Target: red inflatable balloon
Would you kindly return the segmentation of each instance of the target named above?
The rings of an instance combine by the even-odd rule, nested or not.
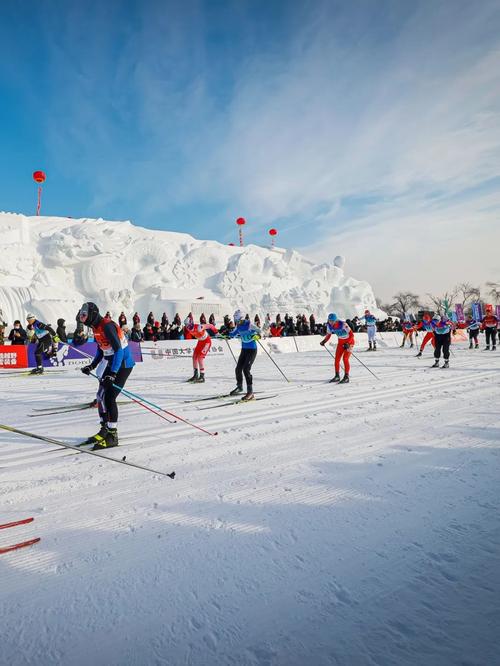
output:
[[[42,171],[35,171],[33,174],[33,178],[36,183],[42,183],[45,181],[46,177],[45,173]]]
[[[276,229],[275,228],[271,228],[268,233],[272,236],[276,236],[278,233]]]
[[[238,219],[237,217],[236,224],[240,226],[241,226],[246,224],[246,220],[244,218],[240,217]]]

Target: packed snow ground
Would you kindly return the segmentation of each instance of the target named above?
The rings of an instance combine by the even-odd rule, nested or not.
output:
[[[4,432],[0,433],[0,522],[35,516],[33,524],[0,532],[0,546],[39,535],[42,542],[28,549],[0,556],[1,664],[171,665],[314,666],[491,665],[500,661],[500,514],[499,510],[500,354],[454,347],[450,370],[431,370],[431,352],[416,360],[413,350],[388,349],[359,355],[381,378],[378,382],[353,359],[352,384],[343,386],[323,384],[332,376],[330,358],[322,351],[274,356],[293,382],[287,385],[266,356],[260,354],[254,366],[255,390],[278,397],[249,404],[204,410],[211,402],[188,404],[183,401],[233,388],[233,365],[228,358],[210,358],[205,385],[184,384],[191,371],[188,359],[136,366],[128,388],[220,434],[213,438],[180,424],[171,425],[134,404],[122,406],[119,430],[124,447],[104,454],[178,473],[175,481],[65,450]],[[1,422],[75,443],[98,429],[93,410],[32,418],[33,409],[92,399],[94,381],[71,370],[41,377],[0,377]]]

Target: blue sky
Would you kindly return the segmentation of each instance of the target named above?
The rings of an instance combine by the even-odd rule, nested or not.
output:
[[[127,219],[147,227],[181,231],[227,243],[236,239],[235,217],[247,217],[247,241],[265,244],[269,227],[278,227],[280,245],[298,248],[317,260],[330,260],[339,253],[347,256],[346,272],[371,282],[384,299],[399,289],[441,292],[459,280],[500,279],[498,253],[500,202],[500,4],[496,1],[346,1],[323,0],[144,1],[25,2],[0,4],[0,209],[31,214],[35,208],[35,187],[30,177],[35,168],[47,171],[43,208],[44,214]]]

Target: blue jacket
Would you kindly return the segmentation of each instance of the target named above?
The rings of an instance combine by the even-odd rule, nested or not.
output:
[[[257,342],[252,337],[256,335],[261,335],[260,329],[248,320],[244,320],[229,334],[229,338],[240,337],[242,344],[242,349],[257,349]]]

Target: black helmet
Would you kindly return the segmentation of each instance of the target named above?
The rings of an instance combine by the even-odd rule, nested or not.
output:
[[[93,326],[97,324],[101,316],[100,315],[99,310],[96,304],[91,302],[86,302],[81,306],[79,313],[79,317],[83,315],[87,317],[83,323],[87,326]]]

